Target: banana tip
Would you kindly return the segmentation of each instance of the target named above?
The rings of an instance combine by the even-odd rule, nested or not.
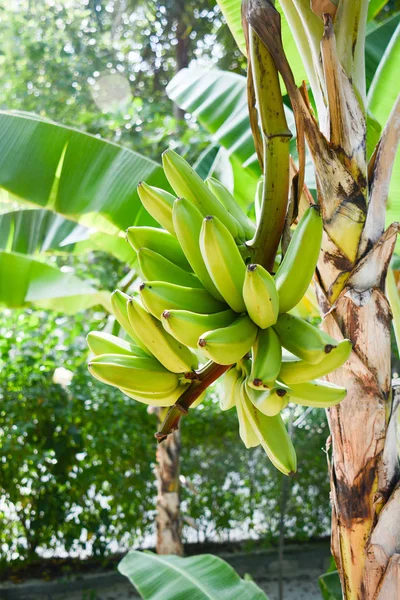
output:
[[[170,312],[168,310],[164,310],[162,314],[162,315],[165,319],[169,319],[170,317]]]
[[[146,286],[146,284],[145,283],[141,283],[139,287],[139,290],[142,291]]]
[[[214,217],[211,215],[207,215],[204,220],[206,221],[210,221],[213,220]]]
[[[203,338],[199,338],[198,343],[199,346],[202,347],[206,346],[206,340]]]
[[[253,384],[257,387],[263,386],[262,385],[263,383],[261,379],[256,378],[253,380]]]
[[[287,391],[285,389],[281,388],[280,388],[276,390],[277,395],[280,397],[284,397],[286,395]]]
[[[331,344],[327,344],[324,349],[325,353],[328,354],[334,349],[337,347]]]
[[[247,266],[247,270],[251,272],[254,272],[257,268],[257,264],[250,264],[248,265]]]

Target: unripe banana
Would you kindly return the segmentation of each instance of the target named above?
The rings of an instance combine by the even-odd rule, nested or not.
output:
[[[290,474],[296,471],[297,466],[296,455],[292,442],[288,434],[280,414],[273,417],[269,417],[261,413],[252,403],[245,391],[243,404],[245,412],[265,451],[276,468],[286,475]]]
[[[233,217],[218,200],[200,177],[187,162],[187,161],[170,149],[163,153],[162,160],[165,174],[171,186],[174,190],[177,196],[185,198],[197,207],[203,216],[210,215],[214,215],[222,221],[235,239],[239,239],[239,226],[237,222]]]
[[[147,248],[140,248],[137,254],[140,270],[145,280],[164,281],[183,286],[204,289],[203,285],[195,275],[183,269],[159,254]]]
[[[120,290],[116,289],[111,293],[111,303],[112,311],[117,321],[127,334],[147,355],[152,356],[152,354],[141,341],[136,334],[131,325],[128,317],[127,308],[127,302],[132,298]]]
[[[118,354],[105,354],[92,358],[88,364],[89,371],[94,377],[103,382],[116,387],[121,388],[135,389],[138,393],[157,394],[167,394],[173,392],[179,383],[179,379],[178,375],[169,371],[160,364],[156,359],[149,357],[142,357],[126,356]]]
[[[206,183],[212,192],[223,205],[226,209],[237,221],[243,233],[242,235],[244,240],[251,240],[255,233],[255,225],[247,215],[243,211],[227,188],[218,180],[210,176],[206,181]]]
[[[352,347],[351,341],[346,339],[338,343],[337,347],[320,362],[316,364],[312,364],[303,360],[293,359],[282,362],[279,379],[283,381],[289,385],[306,382],[324,376],[342,366],[348,359],[351,353]]]
[[[257,391],[247,383],[246,381],[247,389],[247,393],[254,406],[262,413],[267,416],[272,417],[276,415],[288,405],[290,399],[290,390],[286,385],[278,383],[270,389],[262,389]]]
[[[265,329],[276,323],[279,312],[279,298],[273,277],[261,265],[253,264],[249,264],[246,269],[243,287],[243,297],[247,311],[250,317],[260,328]]]
[[[323,223],[320,215],[319,210],[316,206],[312,206],[305,211],[294,232],[286,253],[280,266],[275,276],[275,281],[279,296],[279,309],[281,313],[285,313],[292,309],[301,299],[306,292],[314,273],[322,243]]]
[[[164,330],[160,322],[150,314],[135,300],[131,299],[128,303],[128,314],[131,325],[136,334],[165,368],[175,373],[181,373],[188,372],[197,367],[197,360],[193,353]],[[131,386],[123,386],[128,388]]]
[[[182,198],[178,198],[175,202],[173,208],[173,222],[176,234],[182,249],[194,272],[205,288],[218,300],[223,301],[223,297],[219,293],[210,276],[202,256],[199,244],[200,233],[203,220],[203,216],[195,206],[188,201]]]
[[[219,364],[224,365],[234,364],[243,358],[243,357],[251,348],[257,336],[257,327],[246,314],[237,318],[233,323],[225,327],[209,331],[203,334],[199,339],[198,346],[202,353],[208,358]]]
[[[239,399],[238,390],[236,384],[240,379],[241,383],[244,380],[241,369],[238,369],[236,365],[233,365],[224,375],[222,379],[220,392],[219,395],[219,403],[221,411],[226,411],[234,407]]]
[[[232,323],[238,315],[231,310],[226,310],[221,312],[209,314],[200,314],[184,310],[165,310],[162,314],[161,321],[166,331],[183,344],[196,349],[198,340],[204,333],[213,329],[224,327]]]
[[[103,354],[119,354],[140,356],[148,358],[149,354],[145,352],[137,345],[131,343],[111,334],[100,331],[91,331],[87,336],[87,343],[92,353],[97,356]]]
[[[239,425],[239,434],[246,448],[251,448],[260,445],[260,440],[258,435],[254,428],[253,424],[248,417],[245,407],[245,403],[246,401],[244,396],[245,392],[245,385],[244,381],[239,379],[235,385],[235,395],[237,396],[236,407]]]
[[[144,182],[140,182],[137,188],[139,197],[144,207],[151,216],[165,229],[172,234],[175,235],[172,219],[172,207],[176,197],[163,189],[151,186]]]
[[[334,352],[337,347],[338,342],[324,332],[305,321],[289,314],[283,314],[279,316],[277,323],[273,326],[280,340],[282,346],[301,359],[314,364],[321,362],[329,353]]]
[[[334,406],[343,400],[347,393],[346,389],[328,382],[316,380],[308,382],[296,384],[292,384],[290,387],[290,401],[305,406],[309,406],[323,408]]]
[[[190,271],[190,266],[182,250],[178,241],[175,237],[165,230],[151,227],[137,226],[127,228],[126,235],[127,240],[136,252],[141,248],[148,248],[161,255],[182,268]]]
[[[231,234],[219,219],[213,216],[207,216],[203,221],[200,236],[200,245],[201,253],[209,273],[214,284],[229,306],[236,312],[241,313],[246,311],[246,307],[244,302],[242,293],[246,267],[241,255]]]
[[[170,393],[151,394],[141,393],[135,390],[129,389],[120,388],[120,391],[129,397],[133,399],[148,405],[165,407],[173,405],[180,397],[184,391],[188,388],[190,384],[189,383],[184,385],[180,384]]]
[[[165,310],[186,310],[203,314],[220,312],[227,308],[226,304],[220,302],[203,289],[184,287],[165,282],[154,281],[141,284],[140,289],[140,296],[143,303],[147,310],[154,316],[159,319]]]
[[[282,354],[281,344],[278,336],[272,328],[261,330],[259,328],[256,340],[252,349],[252,367],[250,376],[248,381],[250,386],[256,389],[274,387],[281,368]]]

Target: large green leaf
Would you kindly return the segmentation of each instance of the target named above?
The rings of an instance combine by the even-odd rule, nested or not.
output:
[[[242,580],[234,570],[224,561],[216,556],[208,555],[202,555],[185,558],[159,555],[148,552],[131,551],[121,562],[118,567],[119,571],[128,578],[137,589],[144,600],[232,600],[236,599],[245,600],[267,600],[267,596],[254,582]]]
[[[31,255],[38,253],[53,252],[62,248],[64,240],[72,236],[74,240],[78,241],[89,238],[89,230],[85,227],[77,224],[49,211],[40,209],[20,209],[0,214],[0,249]]]
[[[109,253],[124,262],[132,265],[135,259],[135,254],[126,242],[124,237],[94,231],[47,210],[41,209],[21,209],[0,214],[0,249],[30,255],[49,253],[78,253],[99,250]]]
[[[371,84],[368,95],[368,109],[383,129],[395,102],[398,94],[398,86],[396,82],[398,76],[400,61],[400,22],[396,28],[387,46]],[[400,152],[398,149],[393,169],[389,192],[389,197],[387,211],[387,224],[399,220],[400,216]]]
[[[18,200],[52,210],[65,217],[106,233],[113,234],[134,224],[154,223],[141,205],[136,189],[139,182],[144,179],[151,184],[170,189],[161,166],[149,159],[137,153],[101,139],[30,115],[0,112],[0,186]]]
[[[285,16],[279,4],[276,5],[281,15],[282,37],[285,50],[287,57],[297,82],[300,85],[303,80],[307,80],[305,69],[295,41],[291,32]],[[236,41],[240,50],[245,54],[246,50],[244,37],[241,20],[241,8],[242,0],[216,0]]]
[[[97,290],[71,273],[62,271],[57,268],[39,261],[31,257],[13,252],[0,251],[0,307],[11,308],[19,308],[31,305],[63,312],[69,314],[74,314],[79,311],[101,304],[110,312],[109,293]]]

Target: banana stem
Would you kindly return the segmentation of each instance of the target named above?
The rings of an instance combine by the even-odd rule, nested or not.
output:
[[[259,120],[263,138],[264,158],[264,178],[261,214],[256,233],[249,246],[253,254],[252,258],[253,262],[261,264],[271,272],[275,257],[283,231],[289,194],[289,163],[290,159],[289,144],[291,137],[291,133],[288,128],[284,110],[277,69],[271,54],[251,27],[249,31],[249,49],[251,56],[252,75],[254,80]]]
[[[177,429],[180,420],[183,415],[187,414],[189,408],[202,393],[209,386],[220,377],[223,373],[229,369],[231,365],[220,365],[213,362],[209,362],[200,370],[196,372],[196,378],[188,389],[184,392],[176,403],[169,409],[160,429],[155,435],[156,439],[160,443],[171,433]]]

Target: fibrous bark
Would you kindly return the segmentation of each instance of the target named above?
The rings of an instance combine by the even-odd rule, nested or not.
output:
[[[326,2],[313,2],[311,8],[299,0],[294,3],[301,18],[298,22],[288,2],[283,2],[294,21],[305,24],[307,11],[314,10],[323,23],[320,51],[314,70],[320,81],[325,105],[318,123],[311,111],[304,91],[297,88],[282,45],[279,14],[269,0],[248,0],[247,19],[271,54],[289,93],[301,142],[304,134],[315,168],[318,198],[324,223],[323,244],[316,275],[318,297],[325,330],[337,339],[350,338],[353,344],[352,354],[345,366],[329,375],[328,380],[347,388],[347,396],[343,402],[327,411],[330,428],[330,468],[332,511],[332,551],[341,577],[343,596],[346,600],[386,600],[400,598],[400,479],[396,441],[397,401],[392,397],[390,339],[391,311],[385,292],[386,276],[399,228],[395,223],[383,232],[389,179],[399,138],[400,108],[396,105],[369,167],[366,160],[366,123],[361,80],[364,76],[363,63],[363,37],[366,2],[339,2],[338,12],[326,9]],[[304,36],[315,36],[316,28],[312,31],[304,25]]]

